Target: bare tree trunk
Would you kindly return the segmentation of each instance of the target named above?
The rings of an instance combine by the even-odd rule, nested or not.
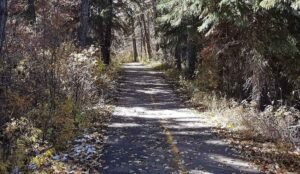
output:
[[[139,61],[138,60],[138,56],[137,47],[136,40],[135,36],[136,38],[135,32],[132,36],[133,47],[134,61],[135,62]]]
[[[180,43],[181,45],[181,41],[179,38],[176,44],[175,50],[175,54],[176,66],[177,70],[181,71],[182,67],[181,66],[182,62],[181,58],[182,54],[182,49]]]
[[[132,19],[132,39],[133,49],[134,61],[137,62],[138,56],[137,45],[136,41],[135,26],[135,21],[136,20]]]
[[[101,51],[101,59],[103,60],[102,48],[104,45],[104,38],[105,34],[104,30],[105,32],[104,27],[104,21],[102,17],[99,17],[97,20],[97,24],[96,22],[97,28],[97,32],[99,40]],[[99,7],[98,12],[99,13],[101,13],[101,8],[103,7]]]
[[[113,14],[113,0],[108,0],[108,11],[109,9],[108,15],[106,21],[104,41],[104,43],[102,47],[102,56],[104,64],[109,65],[111,61],[111,55],[110,57],[111,50],[112,36]]]
[[[157,36],[157,31],[156,18],[158,17],[157,6],[157,1],[155,0],[153,0],[151,1],[152,5],[153,15],[154,23],[153,21],[154,27],[155,36]]]
[[[143,29],[143,25],[141,21],[141,19],[138,20],[140,27],[141,40],[141,44],[140,42],[141,46],[140,50],[141,48],[140,52],[141,58],[143,55],[143,49],[144,47],[145,56],[147,52],[146,49],[145,39]]]
[[[152,53],[151,46],[150,35],[148,31],[149,31],[147,24],[145,18],[145,16],[142,12],[141,16],[141,20],[144,27],[142,28],[144,28],[144,32],[146,44],[149,58],[150,60],[152,57]]]
[[[158,18],[157,4],[157,0],[152,0],[151,3],[152,3],[153,17],[154,32],[155,42],[155,51],[158,52],[160,47],[159,48],[158,37],[158,27],[156,22],[157,16]]]
[[[35,4],[35,0],[28,0],[28,6],[27,11],[29,19],[32,23],[35,23],[36,21],[36,15]]]
[[[7,0],[0,0],[0,56],[1,54],[3,45],[5,38],[5,30],[7,18],[8,13],[7,10]]]
[[[196,65],[197,53],[197,43],[194,34],[194,27],[192,26],[188,26],[188,33],[187,50],[187,76],[190,80],[191,79],[195,76],[194,75]]]
[[[88,26],[89,24],[88,25],[89,17],[89,9],[90,7],[89,0],[81,0],[81,8],[80,23],[79,34],[79,38],[80,44],[81,46],[85,46],[87,41]]]
[[[138,22],[140,26],[140,56],[142,59],[143,51],[143,33],[140,21],[139,19]]]

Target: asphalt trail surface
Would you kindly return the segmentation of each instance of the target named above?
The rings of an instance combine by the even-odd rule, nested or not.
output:
[[[243,160],[238,153],[230,149],[226,143],[222,140],[217,138],[212,132],[212,125],[206,117],[200,115],[192,109],[185,107],[167,82],[162,77],[162,73],[153,71],[148,67],[138,63],[131,63],[123,65],[123,71],[120,83],[117,106],[107,130],[104,148],[104,152],[102,156],[103,166],[101,173],[106,174],[119,174],[134,173],[157,174],[177,174],[193,173],[197,174],[208,173],[227,174],[250,173],[260,173],[255,166],[250,163]]]

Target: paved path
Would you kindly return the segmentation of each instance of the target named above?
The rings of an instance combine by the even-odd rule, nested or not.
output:
[[[225,142],[215,137],[212,132],[210,124],[205,118],[201,117],[193,110],[184,107],[172,89],[164,80],[161,73],[151,71],[151,69],[137,63],[131,63],[124,66],[124,71],[122,75],[118,104],[108,129],[106,143],[104,147],[104,153],[102,157],[103,163],[102,174],[109,174],[141,173],[152,174],[177,174],[193,173],[197,174],[206,173],[228,174],[237,173],[259,173],[252,165],[244,161],[234,152],[229,149]]]

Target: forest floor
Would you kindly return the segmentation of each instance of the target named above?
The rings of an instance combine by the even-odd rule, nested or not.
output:
[[[151,68],[138,63],[132,63],[123,65],[123,71],[121,74],[120,84],[116,109],[106,130],[105,143],[103,148],[101,173],[107,174],[130,173],[195,173],[199,174],[204,173],[260,173],[257,168],[250,162],[243,160],[242,155],[230,148],[229,143],[215,134],[215,128],[213,123],[209,116],[199,115],[196,111],[185,106],[179,96],[175,93],[170,84],[165,81],[161,72],[153,71]]]

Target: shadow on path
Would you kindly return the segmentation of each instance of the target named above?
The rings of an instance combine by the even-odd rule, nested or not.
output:
[[[201,117],[194,111],[184,107],[172,89],[162,78],[161,73],[152,71],[148,68],[140,64],[135,63],[125,64],[120,86],[117,107],[107,131],[106,143],[104,147],[104,153],[102,157],[103,165],[101,172],[105,174],[138,173],[160,174],[161,173],[218,173],[222,174],[241,173],[260,173],[256,168],[244,160],[235,152],[229,149],[227,144],[213,135],[212,128],[205,118]]]

